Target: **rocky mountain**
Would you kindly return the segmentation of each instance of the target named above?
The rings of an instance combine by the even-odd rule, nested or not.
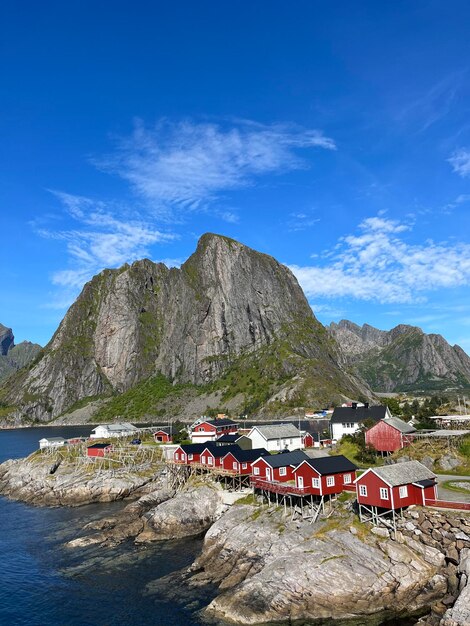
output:
[[[232,398],[232,406],[240,410],[318,403],[322,404],[346,396],[370,395],[368,388],[339,368],[337,345],[314,316],[300,287],[290,270],[269,256],[255,251],[234,240],[219,235],[205,234],[199,241],[195,253],[178,269],[144,260],[113,270],[105,270],[86,284],[77,300],[70,308],[50,342],[36,361],[9,380],[8,387],[0,391],[0,400],[11,407],[11,416],[24,420],[49,421],[88,399],[112,397],[127,394],[137,408],[134,417],[144,416],[146,409],[176,389],[183,394],[190,388],[200,394],[218,392],[221,403]]]
[[[435,391],[451,388],[470,388],[470,358],[459,345],[450,346],[440,334],[427,334],[417,327],[401,324],[388,331],[382,331],[366,324],[359,326],[347,320],[343,320],[337,324],[333,322],[329,328],[330,333],[340,345],[344,361],[377,392],[412,391],[416,390]]]
[[[12,328],[8,328],[0,324],[0,381],[5,379],[13,373],[26,365],[34,359],[41,349],[41,346],[28,341],[24,341],[15,346]]]

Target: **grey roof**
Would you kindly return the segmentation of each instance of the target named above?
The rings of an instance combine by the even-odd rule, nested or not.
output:
[[[172,428],[173,427],[164,426],[166,427],[157,427],[152,429],[154,433],[160,432],[164,432],[167,434],[171,434]]]
[[[410,433],[416,432],[416,429],[410,424],[396,417],[391,417],[383,420],[383,422],[390,425],[400,432],[405,434]]]
[[[424,480],[434,480],[435,476],[434,473],[421,463],[418,461],[411,461],[375,468],[371,470],[390,485],[395,486],[418,482]]]
[[[309,460],[309,458],[302,450],[296,450],[292,452],[281,453],[263,457],[266,462],[273,468],[288,466],[296,466],[305,460]]]
[[[61,437],[51,437],[47,438],[43,438],[39,441],[45,441],[55,443],[60,442],[64,442],[65,440],[65,438]]]
[[[124,422],[122,423],[101,424],[91,430],[94,432],[97,428],[102,427],[106,428],[110,432],[121,432],[126,431],[133,432],[138,429],[131,423]]]
[[[300,437],[301,434],[297,427],[292,424],[286,423],[288,424],[282,424],[260,425],[255,427],[266,440],[270,440],[283,438],[287,438]]]

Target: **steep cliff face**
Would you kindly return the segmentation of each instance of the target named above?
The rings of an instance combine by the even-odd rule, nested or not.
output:
[[[5,379],[17,370],[25,366],[35,358],[41,349],[40,345],[26,341],[21,342],[15,346],[12,328],[8,328],[0,324],[0,381]]]
[[[105,270],[86,285],[76,302],[72,305],[41,358],[28,369],[21,372],[11,381],[9,391],[2,396],[10,403],[16,405],[28,419],[48,420],[62,413],[82,398],[125,392],[153,375],[161,374],[175,383],[205,384],[219,379],[243,360],[263,364],[260,377],[271,373],[273,393],[277,383],[299,374],[299,359],[320,379],[323,371],[329,382],[328,393],[358,393],[359,383],[340,371],[335,344],[315,318],[295,278],[289,270],[272,258],[225,237],[208,234],[201,238],[194,254],[177,270],[145,260],[114,270]]]
[[[331,334],[341,346],[343,357],[348,364],[353,366],[358,374],[364,378],[375,391],[439,390],[448,387],[470,387],[470,358],[458,345],[450,346],[442,336],[437,334],[425,334],[420,328],[407,325],[399,325],[389,331],[382,331],[365,324],[361,327],[344,319],[338,324],[332,323],[329,328]]]

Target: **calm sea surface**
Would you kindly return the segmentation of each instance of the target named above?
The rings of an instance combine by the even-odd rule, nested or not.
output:
[[[203,625],[196,613],[210,598],[188,596],[186,589],[172,590],[172,596],[178,599],[165,601],[165,581],[159,585],[159,579],[190,564],[201,549],[202,539],[193,539],[159,543],[144,547],[136,547],[131,541],[113,549],[93,547],[72,550],[64,547],[64,543],[75,537],[86,523],[113,513],[124,507],[123,503],[99,504],[75,508],[39,508],[8,500],[0,496],[0,626],[164,626]],[[91,426],[0,430],[0,461],[27,456],[38,447],[38,440],[43,437],[89,435]],[[406,626],[416,622],[407,620],[387,623]]]

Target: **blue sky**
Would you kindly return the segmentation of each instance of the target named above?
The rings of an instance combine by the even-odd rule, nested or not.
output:
[[[288,264],[298,277],[318,318],[324,323],[345,318],[387,329],[399,323],[419,324],[426,332],[438,332],[470,352],[470,47],[468,2],[263,1],[239,2],[11,2],[2,7],[0,110],[2,243],[0,247],[0,322],[13,327],[17,341],[28,339],[45,344],[84,283],[104,267],[115,267],[144,256],[178,266],[194,249],[199,235],[208,231],[229,235]]]

